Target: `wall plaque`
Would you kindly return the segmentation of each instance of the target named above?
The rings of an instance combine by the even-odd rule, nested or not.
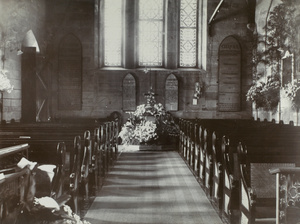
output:
[[[229,112],[240,111],[241,107],[241,49],[239,43],[234,37],[230,36],[223,40],[219,48],[219,87],[218,110],[221,111],[227,111]]]
[[[167,78],[166,80],[165,87],[165,107],[167,111],[177,111],[178,109],[178,82],[177,78],[174,74],[170,74]]]
[[[132,74],[127,74],[123,80],[123,110],[126,111],[132,111],[136,110],[136,81]]]
[[[71,35],[67,35],[60,43],[59,52],[59,64],[58,87],[58,108],[61,110],[81,110],[82,104],[82,53],[81,44],[79,40],[75,36]]]

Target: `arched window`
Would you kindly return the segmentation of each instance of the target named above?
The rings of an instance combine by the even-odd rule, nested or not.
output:
[[[158,0],[131,0],[127,1],[119,0],[100,0],[100,10],[99,17],[100,21],[99,32],[99,66],[102,67],[127,67],[131,68],[140,67],[170,67],[174,68],[174,66],[186,68],[205,68],[206,61],[202,55],[206,55],[206,20],[207,0],[180,0],[176,1]]]

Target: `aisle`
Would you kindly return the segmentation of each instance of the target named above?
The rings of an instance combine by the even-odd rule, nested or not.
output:
[[[211,205],[199,184],[177,152],[167,151],[134,151],[130,152],[122,152],[117,162],[110,172],[98,197],[97,196],[84,218],[94,224],[123,224],[127,223],[134,224],[187,224],[191,223],[200,224],[219,224],[223,223]]]

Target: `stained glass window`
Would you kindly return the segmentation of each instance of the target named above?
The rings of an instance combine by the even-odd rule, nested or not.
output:
[[[180,63],[179,61],[180,67],[195,67],[197,64],[197,8],[198,6],[197,1],[199,0],[181,0],[180,11]]]
[[[104,61],[104,65],[107,66],[121,66],[122,44],[122,0],[105,0],[104,5]]]
[[[163,32],[164,28],[163,24],[164,14],[164,0],[139,0],[139,15],[138,38],[138,50],[139,66],[162,66],[163,62]]]

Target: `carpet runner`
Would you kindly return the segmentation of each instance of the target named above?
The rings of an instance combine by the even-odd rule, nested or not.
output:
[[[135,224],[219,224],[223,223],[207,198],[204,192],[195,178],[185,163],[177,152],[171,151],[143,151],[127,150],[122,152],[118,160],[109,173],[103,186],[99,194],[95,199],[86,214],[84,219],[96,224],[124,224],[126,223]]]

